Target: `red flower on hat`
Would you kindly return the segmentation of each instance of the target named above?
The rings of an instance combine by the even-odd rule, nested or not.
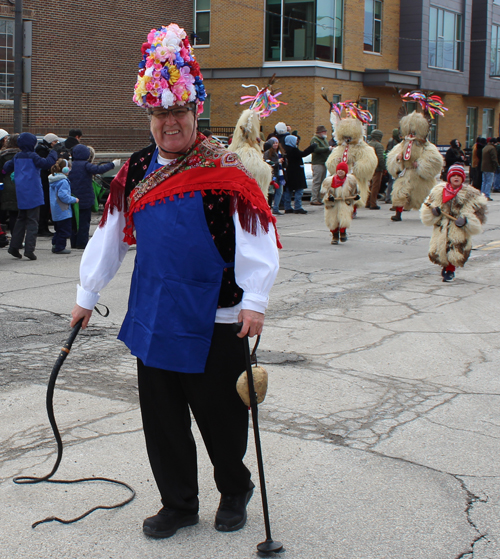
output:
[[[196,60],[193,60],[190,64],[191,69],[191,73],[194,77],[198,76],[202,77],[201,72],[200,66]]]
[[[143,43],[141,48],[141,52],[143,55],[146,54],[147,48],[148,50],[151,46],[151,44],[147,42],[146,42],[144,43]]]

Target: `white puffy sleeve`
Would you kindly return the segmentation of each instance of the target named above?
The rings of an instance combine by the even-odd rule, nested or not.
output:
[[[268,233],[259,228],[256,236],[243,230],[240,224],[237,212],[233,216],[236,240],[235,267],[235,276],[236,282],[243,290],[242,309],[252,310],[257,312],[264,313],[268,305],[270,291],[277,275],[279,268],[279,258],[274,225],[270,223]]]
[[[125,218],[123,213],[115,209],[113,213],[109,213],[106,222],[103,227],[98,227],[87,245],[82,257],[80,268],[80,283],[77,287],[77,305],[92,311],[100,296],[99,291],[109,283],[118,270],[129,247],[123,240],[124,236]]]

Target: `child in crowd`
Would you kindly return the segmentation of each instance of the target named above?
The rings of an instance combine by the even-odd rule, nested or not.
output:
[[[3,168],[3,173],[10,175],[14,170],[14,179],[19,213],[14,228],[8,252],[13,256],[20,259],[22,255],[19,251],[24,240],[24,256],[32,260],[36,260],[35,250],[37,237],[40,208],[44,203],[44,197],[40,173],[40,169],[50,169],[57,159],[57,154],[53,149],[45,159],[34,152],[37,142],[36,136],[30,133],[23,133],[18,136],[17,144],[21,151],[15,155],[13,159],[6,162]]]
[[[332,235],[331,244],[336,244],[347,241],[347,236],[346,229],[350,227],[353,215],[354,202],[360,199],[358,187],[356,179],[353,174],[348,174],[348,165],[344,162],[340,162],[336,167],[336,174],[328,177],[322,182],[321,192],[324,196],[323,200],[324,204],[325,222]]]
[[[464,168],[460,165],[452,165],[449,169],[447,175],[447,182],[441,182],[434,187],[422,205],[420,211],[421,220],[424,225],[433,226],[429,250],[429,257],[432,262],[441,266],[443,282],[453,281],[456,267],[463,267],[469,256],[472,246],[471,237],[482,232],[482,225],[486,222],[487,203],[486,198],[476,189],[464,183],[466,177]]]
[[[70,171],[68,163],[65,159],[58,159],[52,168],[49,176],[50,194],[50,201],[52,220],[54,223],[55,233],[52,240],[52,252],[56,254],[68,254],[72,251],[66,248],[66,240],[71,237],[72,229],[72,211],[71,204],[79,202],[79,199],[71,195],[71,188],[67,176]]]

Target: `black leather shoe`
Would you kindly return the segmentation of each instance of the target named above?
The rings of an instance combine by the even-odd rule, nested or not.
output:
[[[222,495],[220,501],[215,520],[215,529],[222,532],[230,532],[239,530],[245,525],[247,517],[246,507],[252,496],[253,492],[253,488],[246,493],[235,495]]]
[[[294,213],[294,210],[292,209],[286,209],[284,213],[287,214]]]
[[[10,247],[9,246],[8,253],[17,258],[21,259],[22,257],[22,256],[18,249],[17,249]]]
[[[170,509],[164,507],[154,516],[146,518],[143,523],[143,532],[148,536],[156,538],[168,538],[174,535],[179,528],[185,527],[197,524],[199,521],[199,515],[187,512]]]
[[[24,255],[27,258],[33,261],[36,260],[37,260],[37,256],[32,252],[31,253],[25,252]]]
[[[302,208],[301,208],[297,210],[294,210],[294,213],[297,214],[307,214],[308,212]]]
[[[380,206],[376,205],[374,206],[369,206],[369,209],[372,210],[379,210],[380,208]]]

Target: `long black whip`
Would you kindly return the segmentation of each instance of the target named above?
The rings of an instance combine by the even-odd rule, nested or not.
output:
[[[283,544],[272,539],[265,480],[264,469],[258,419],[258,407],[256,394],[254,386],[252,368],[252,359],[250,353],[248,334],[243,339],[249,393],[251,411],[259,475],[262,502],[266,536],[266,540],[257,545],[258,551],[262,553],[279,552],[283,549]],[[234,325],[234,330],[237,332],[241,331],[243,323],[238,323]],[[255,355],[256,348],[260,340],[259,336],[255,347],[253,353]]]
[[[70,524],[78,521],[84,518],[93,512],[100,509],[111,509],[123,507],[134,499],[136,492],[131,486],[124,482],[103,477],[81,478],[73,480],[59,480],[51,479],[56,472],[61,462],[63,451],[63,444],[55,418],[53,406],[53,398],[56,381],[60,370],[66,358],[70,352],[72,345],[82,326],[83,318],[73,327],[71,334],[61,349],[61,350],[54,366],[48,383],[46,397],[46,407],[49,420],[55,438],[57,443],[57,456],[56,461],[50,473],[45,476],[41,477],[20,476],[13,479],[14,483],[19,484],[33,484],[43,482],[67,484],[94,481],[102,481],[111,483],[125,487],[132,493],[129,498],[115,505],[108,506],[102,505],[94,507],[78,517],[68,520],[66,520],[53,516],[37,521],[32,524],[32,529],[40,524],[48,522],[55,521],[65,524]],[[96,306],[95,310],[103,316],[108,316],[110,310],[106,308],[106,314],[102,314]]]

